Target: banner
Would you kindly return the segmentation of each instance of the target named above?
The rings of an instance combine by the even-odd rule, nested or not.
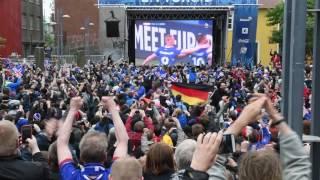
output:
[[[252,5],[235,5],[234,18],[233,40],[232,47],[232,65],[240,65],[250,67],[253,65],[255,52],[257,23],[258,10],[258,6]]]
[[[257,0],[98,0],[98,5],[118,5],[139,6],[229,6],[235,4],[256,4]]]

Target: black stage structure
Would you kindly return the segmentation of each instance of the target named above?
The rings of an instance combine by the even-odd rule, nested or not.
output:
[[[135,21],[138,20],[199,20],[204,19],[209,20],[211,19],[216,21],[216,27],[214,28],[213,39],[214,44],[213,48],[215,63],[218,64],[224,64],[226,57],[225,52],[226,48],[227,26],[227,21],[230,11],[231,7],[224,6],[220,7],[205,7],[183,6],[131,6],[126,8],[127,23],[128,37],[128,53],[129,61],[135,64]]]

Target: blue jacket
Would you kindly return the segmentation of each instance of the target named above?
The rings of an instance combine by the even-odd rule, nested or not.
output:
[[[19,88],[22,83],[22,79],[20,78],[18,78],[16,82],[9,82],[7,85],[8,89],[9,87],[10,92],[14,92],[15,93],[18,88]]]

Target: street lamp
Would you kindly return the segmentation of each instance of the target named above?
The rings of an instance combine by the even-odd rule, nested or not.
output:
[[[67,19],[71,18],[72,17],[68,14],[63,14],[63,10],[59,8],[57,10],[57,16],[56,21],[58,22],[52,22],[53,25],[58,25],[57,28],[58,47],[58,54],[60,57],[59,59],[61,60],[62,55],[63,57],[64,52],[64,48],[63,35],[64,29],[63,24],[64,26],[64,20]]]
[[[71,16],[67,14],[65,14],[61,17],[64,18],[71,18]]]
[[[80,30],[83,31],[83,47],[85,51],[85,32],[86,28],[82,26],[81,28],[80,26]]]
[[[61,55],[65,54],[64,53],[64,40],[63,42],[64,36],[64,24],[63,20],[68,19],[72,17],[68,14],[65,14],[59,17],[62,19],[60,22],[61,32],[60,31],[61,35],[61,41],[60,39],[61,43]]]
[[[90,55],[90,28],[94,26],[95,24],[92,22],[90,22],[89,18],[86,18],[84,24],[85,25],[81,27],[80,30],[84,31],[84,47],[85,55]]]
[[[87,48],[89,56],[90,54],[90,46],[91,48],[90,41],[90,27],[93,27],[95,24],[92,22],[88,23],[89,27],[88,28],[88,42],[89,46]],[[91,42],[91,44],[92,44],[92,43]]]

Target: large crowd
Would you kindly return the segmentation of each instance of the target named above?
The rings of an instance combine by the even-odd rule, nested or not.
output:
[[[1,88],[0,101],[0,179],[22,179],[26,180],[45,179],[70,179],[98,180],[102,179],[123,180],[163,180],[167,179],[222,180],[229,179],[252,180],[311,179],[311,169],[308,148],[304,146],[297,134],[289,127],[280,112],[281,96],[281,67],[273,65],[266,67],[259,65],[249,69],[241,67],[222,66],[216,67],[179,65],[170,67],[148,66],[135,66],[126,62],[115,64],[111,61],[101,63],[89,63],[81,68],[73,65],[67,66],[49,65],[42,69],[33,65],[23,65],[23,71],[13,71],[9,64],[3,64],[0,79]],[[190,106],[187,102],[183,102],[180,95],[172,96],[171,85],[178,82],[187,84],[206,85],[213,87],[206,103]],[[309,134],[311,115],[310,103],[311,91],[311,68],[306,66],[304,98],[304,116],[300,119],[304,126],[304,133]],[[233,134],[235,138],[235,152],[226,154],[219,150],[225,134]],[[28,125],[32,126],[32,137],[22,141],[21,130]]]

